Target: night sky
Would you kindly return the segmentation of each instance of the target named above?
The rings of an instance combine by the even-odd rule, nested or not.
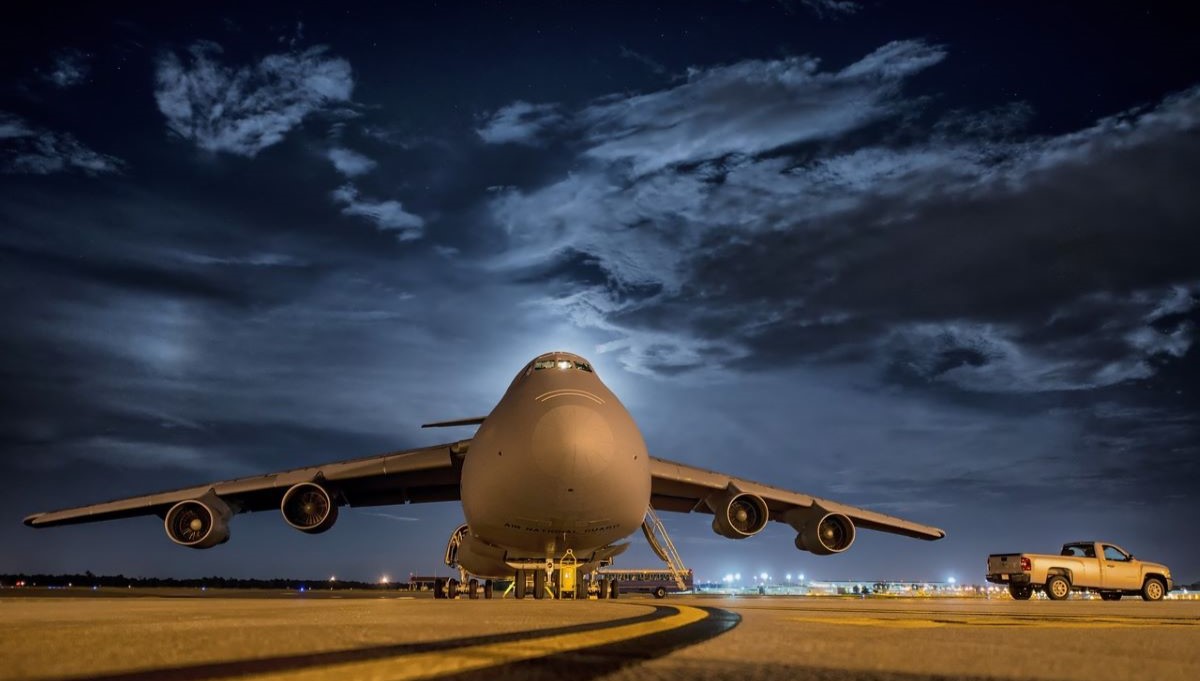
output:
[[[204,552],[173,546],[154,517],[36,531],[20,524],[32,512],[469,437],[471,429],[420,431],[419,423],[487,414],[517,371],[536,354],[558,348],[585,355],[638,421],[652,454],[937,525],[950,535],[935,544],[864,531],[847,554],[824,558],[794,550],[792,529],[779,523],[743,542],[713,535],[706,515],[665,517],[685,561],[704,579],[734,572],[804,573],[811,578],[981,581],[989,551],[1055,551],[1064,540],[1105,539],[1171,567],[1178,581],[1200,580],[1200,349],[1200,22],[1178,3],[980,5],[815,0],[771,3],[402,3],[381,11],[348,3],[251,9],[202,3],[189,15],[170,2],[142,10],[28,4],[0,26],[4,49],[0,95],[0,477],[0,572],[91,572],[124,575],[373,578],[439,571],[447,537],[463,518],[458,504],[345,509],[333,531],[315,538],[289,529],[275,512],[235,517],[230,543]],[[621,567],[656,565],[639,535]]]

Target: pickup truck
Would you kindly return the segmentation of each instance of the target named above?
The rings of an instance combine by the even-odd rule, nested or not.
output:
[[[1018,553],[989,555],[987,562],[987,582],[1007,585],[1013,598],[1019,600],[1028,600],[1035,590],[1044,590],[1048,598],[1055,600],[1065,600],[1072,590],[1086,589],[1098,592],[1103,600],[1118,600],[1124,595],[1140,595],[1145,601],[1159,601],[1173,587],[1170,572],[1165,565],[1137,560],[1133,555],[1111,542],[1067,542],[1058,555]]]

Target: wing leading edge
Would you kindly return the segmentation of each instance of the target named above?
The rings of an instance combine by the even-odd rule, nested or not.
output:
[[[945,532],[938,528],[800,493],[659,458],[651,457],[652,488],[651,505],[654,509],[687,513],[695,511],[712,513],[706,501],[710,496],[721,493],[733,486],[740,492],[757,495],[766,502],[770,519],[787,523],[786,514],[794,509],[818,507],[828,512],[841,514],[850,518],[857,527],[926,540],[936,540],[945,537]]]
[[[146,515],[164,516],[172,506],[182,501],[198,499],[213,493],[237,512],[277,510],[286,491],[298,483],[321,481],[337,494],[339,503],[354,507],[458,500],[462,459],[469,446],[469,439],[457,442],[224,481],[164,492],[120,499],[97,504],[30,515],[23,520],[30,527],[46,527],[109,520]]]

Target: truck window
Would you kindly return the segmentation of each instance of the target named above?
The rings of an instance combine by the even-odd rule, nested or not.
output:
[[[1129,557],[1119,549],[1113,546],[1105,545],[1103,548],[1104,555],[1107,560],[1116,561],[1128,561]]]

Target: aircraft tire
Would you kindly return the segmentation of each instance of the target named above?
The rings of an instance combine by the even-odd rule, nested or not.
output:
[[[457,579],[451,578],[446,582],[446,591],[448,600],[457,598],[460,584]]]
[[[545,598],[546,576],[544,569],[538,569],[534,571],[534,598],[540,600]]]
[[[598,586],[598,594],[597,592],[598,599],[607,599],[609,594],[609,586],[608,579],[604,577],[600,577],[597,582]]]
[[[659,586],[654,589],[653,594],[656,599],[662,599],[666,597],[667,593],[665,587]]]
[[[446,585],[446,578],[435,578],[434,583],[434,599],[445,599],[446,597],[445,589]]]
[[[470,579],[468,583],[468,599],[473,600],[478,599],[479,595],[478,592],[479,584],[478,580],[474,579]]]
[[[526,596],[526,577],[524,569],[517,569],[514,581],[514,594],[516,599],[524,599]]]
[[[493,599],[493,590],[494,588],[493,581],[489,579],[484,581],[483,588],[483,599]]]
[[[609,597],[613,599],[618,598],[620,592],[619,583],[618,579],[612,578],[609,583]]]

